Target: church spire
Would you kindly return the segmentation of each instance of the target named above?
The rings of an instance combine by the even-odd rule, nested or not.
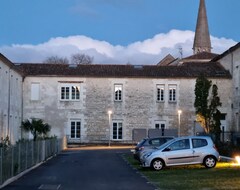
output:
[[[207,52],[211,53],[211,44],[209,31],[208,26],[207,13],[206,11],[205,0],[200,0],[200,3],[198,13],[197,23],[195,32],[195,36],[194,40],[193,49],[194,54],[196,54],[202,52]]]

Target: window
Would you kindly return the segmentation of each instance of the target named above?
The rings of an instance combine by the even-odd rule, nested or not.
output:
[[[40,100],[40,84],[38,83],[32,83],[31,86],[31,100],[35,101]]]
[[[189,139],[182,139],[184,140],[179,140],[172,144],[168,147],[171,151],[177,150],[190,149],[190,146]]]
[[[116,84],[114,85],[115,99],[113,100],[118,101],[122,101],[122,85],[120,84]]]
[[[164,85],[157,85],[157,101],[161,102],[164,101],[164,89],[165,91]]]
[[[123,127],[122,122],[113,122],[113,134],[112,132],[113,136],[113,140],[119,140],[123,139]]]
[[[192,139],[193,148],[198,148],[203,147],[208,145],[207,140],[205,139]]]
[[[169,85],[169,102],[175,102],[176,100],[176,85]]]
[[[81,134],[81,122],[79,121],[71,121],[71,138],[75,138],[74,139],[80,138]]]
[[[68,84],[64,85],[62,85],[61,88],[61,100],[79,100],[80,98],[80,86]]]
[[[166,128],[166,124],[165,123],[167,122],[163,121],[155,121],[155,129],[157,129],[161,130],[161,135],[164,136],[164,133]]]
[[[155,129],[165,129],[166,128],[165,123],[155,123]]]

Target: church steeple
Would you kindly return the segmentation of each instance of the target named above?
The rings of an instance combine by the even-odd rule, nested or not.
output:
[[[195,33],[195,35],[193,47],[193,53],[196,54],[202,52],[207,52],[211,53],[211,44],[209,31],[208,26],[207,13],[206,11],[205,0],[200,0],[200,3],[198,13],[197,23]]]

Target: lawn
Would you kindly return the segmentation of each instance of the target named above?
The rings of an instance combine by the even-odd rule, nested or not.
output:
[[[174,189],[181,190],[220,190],[226,189],[231,190],[236,189],[234,190],[240,189],[240,166],[237,166],[230,163],[222,162],[218,163],[215,168],[211,169],[207,169],[203,166],[199,165],[184,166],[172,167],[165,168],[160,171],[153,171],[147,168],[142,168],[139,163],[139,162],[133,159],[132,155],[125,155],[125,157],[132,166],[137,169],[153,184],[159,189],[164,190],[169,190],[167,189],[176,190]]]

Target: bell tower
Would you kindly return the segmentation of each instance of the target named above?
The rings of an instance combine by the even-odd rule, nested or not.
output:
[[[193,53],[196,54],[202,52],[207,52],[211,53],[211,44],[209,31],[208,24],[206,8],[205,4],[205,0],[200,0],[197,22],[196,27],[194,40],[193,49]]]

